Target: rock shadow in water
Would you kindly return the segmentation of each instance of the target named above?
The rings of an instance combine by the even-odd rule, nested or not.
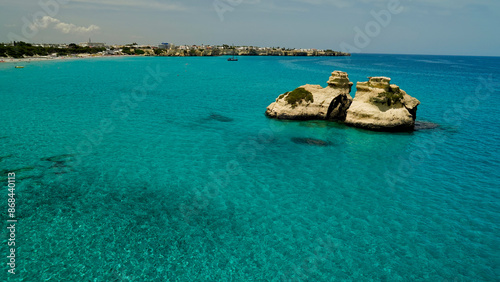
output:
[[[440,127],[439,124],[434,123],[426,121],[417,121],[416,120],[414,129],[415,131],[426,130],[435,129]]]
[[[328,146],[332,146],[334,144],[331,142],[318,139],[308,138],[303,138],[293,137],[295,138],[291,138],[291,141],[297,144],[301,144],[317,146],[324,147]]]

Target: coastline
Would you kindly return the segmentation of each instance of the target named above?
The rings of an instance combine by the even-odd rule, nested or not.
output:
[[[132,55],[131,56],[125,55],[113,55],[111,56],[82,56],[60,57],[41,57],[19,58],[0,58],[0,65],[4,63],[29,63],[34,62],[53,61],[74,60],[79,59],[83,59],[104,58],[109,58],[130,57],[137,57]]]
[[[83,59],[106,58],[139,57],[225,57],[231,55],[221,54],[223,55],[213,56],[175,56],[157,55],[153,56],[135,55],[104,55],[73,56],[51,57],[38,57],[16,58],[10,58],[0,57],[0,65],[6,63],[29,63],[33,62],[54,61],[70,60]],[[244,54],[238,56],[247,57],[274,56],[275,57],[335,57],[330,55],[318,56],[291,56],[269,55],[248,55]]]

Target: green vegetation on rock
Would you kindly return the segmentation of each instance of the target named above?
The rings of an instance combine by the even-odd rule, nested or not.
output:
[[[290,93],[291,92],[285,92],[287,93],[282,94],[278,97],[278,101],[279,100],[283,99],[286,95]]]
[[[292,105],[292,108],[295,108],[297,105],[297,103],[301,104],[303,100],[307,102],[314,102],[313,96],[312,93],[301,87],[300,87],[290,92],[289,92],[285,99],[288,104]]]
[[[385,92],[379,93],[377,98],[372,98],[372,101],[377,103],[386,104],[390,107],[392,105],[402,101],[403,97],[403,93],[399,91],[394,93],[390,87],[389,90]]]

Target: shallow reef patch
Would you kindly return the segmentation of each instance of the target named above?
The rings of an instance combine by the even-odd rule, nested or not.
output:
[[[213,120],[221,122],[231,122],[235,120],[233,119],[219,114],[213,113],[211,113],[207,118],[207,120]]]
[[[71,160],[74,156],[74,154],[61,154],[63,155],[58,155],[49,157],[41,158],[40,160],[44,161],[55,162],[65,162]]]
[[[10,158],[14,155],[10,154],[12,155],[2,156],[0,156],[0,162],[4,160],[5,159]]]

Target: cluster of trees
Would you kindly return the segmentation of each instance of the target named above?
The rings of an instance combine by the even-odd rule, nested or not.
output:
[[[145,54],[145,51],[140,49],[134,49],[134,52],[133,50],[132,52],[130,47],[125,47],[122,49],[122,53],[130,55],[141,55]]]
[[[25,56],[35,56],[33,55],[45,56],[50,55],[55,53],[60,56],[76,54],[81,54],[85,53],[94,54],[107,50],[103,47],[95,48],[85,47],[81,47],[73,43],[68,46],[68,48],[47,47],[35,46],[31,44],[23,42],[14,42],[14,46],[0,44],[0,57],[22,58]]]

